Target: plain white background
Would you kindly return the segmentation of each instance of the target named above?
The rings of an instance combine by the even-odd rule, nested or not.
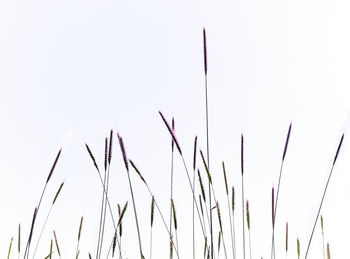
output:
[[[202,27],[207,29],[211,171],[224,218],[227,212],[221,165],[221,161],[225,161],[230,185],[235,185],[238,200],[235,217],[238,258],[242,255],[240,184],[240,134],[245,135],[245,197],[250,201],[252,258],[269,258],[271,243],[271,186],[277,186],[279,167],[289,123],[294,122],[281,184],[276,232],[276,253],[279,258],[284,256],[284,222],[289,221],[289,258],[296,258],[296,238],[300,239],[303,258],[315,216],[341,134],[345,132],[344,143],[324,203],[325,241],[330,243],[332,258],[344,258],[347,250],[347,236],[350,228],[348,203],[349,191],[348,134],[350,66],[349,2],[345,1],[257,1],[253,0],[237,1],[62,1],[1,1],[0,6],[0,200],[0,255],[6,257],[10,238],[14,237],[12,257],[16,258],[18,223],[22,228],[22,250],[29,231],[33,212],[56,154],[62,146],[63,152],[45,195],[33,238],[35,243],[51,202],[61,182],[66,182],[50,217],[37,253],[37,259],[48,255],[53,229],[57,233],[63,258],[74,258],[80,217],[84,216],[81,246],[81,257],[87,258],[88,251],[95,255],[101,194],[100,182],[83,144],[88,142],[102,168],[105,138],[111,128],[123,136],[128,155],[134,160],[153,190],[166,217],[169,209],[171,149],[169,135],[158,114],[160,109],[169,120],[175,116],[177,137],[183,148],[186,161],[191,166],[194,136],[198,134],[199,148],[205,150],[205,108]],[[127,180],[119,148],[115,141],[111,169],[110,198],[117,213],[116,204],[130,201],[124,225],[123,254],[128,258],[138,258],[137,238]],[[175,153],[174,199],[176,204],[179,224],[179,249],[181,258],[191,258],[192,252],[190,189],[179,156]],[[149,255],[150,209],[151,198],[137,176],[132,174],[139,214],[145,255]],[[168,240],[160,218],[156,213],[153,240],[153,259],[168,256]],[[318,224],[308,258],[320,258],[322,254],[322,241]],[[111,222],[107,221],[106,245],[113,235]],[[197,257],[202,253],[203,242],[198,240]],[[228,230],[225,245],[230,248]]]

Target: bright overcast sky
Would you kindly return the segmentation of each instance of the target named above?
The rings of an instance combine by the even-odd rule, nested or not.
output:
[[[128,155],[139,167],[154,193],[165,216],[169,219],[170,171],[171,160],[170,137],[159,115],[160,109],[169,120],[175,116],[176,134],[184,151],[185,160],[191,168],[194,136],[198,134],[198,145],[206,154],[205,129],[205,105],[202,28],[207,31],[210,161],[213,179],[227,229],[228,221],[221,162],[225,161],[230,186],[235,185],[237,196],[236,226],[237,256],[242,259],[242,234],[240,159],[240,137],[243,132],[245,139],[245,198],[250,201],[252,258],[270,258],[271,238],[271,187],[277,186],[279,169],[289,122],[293,125],[282,177],[276,228],[276,258],[284,256],[284,223],[289,222],[290,245],[289,258],[296,258],[296,238],[300,239],[303,258],[321,197],[341,135],[345,131],[345,138],[324,203],[325,241],[330,243],[332,258],[343,258],[348,252],[349,219],[350,213],[347,203],[349,195],[349,134],[350,5],[348,1],[328,0],[287,1],[283,0],[205,1],[105,1],[53,0],[33,1],[0,1],[0,200],[1,213],[0,228],[0,258],[6,257],[10,240],[14,236],[12,257],[16,258],[18,223],[22,228],[22,250],[28,236],[33,212],[54,159],[61,146],[63,151],[44,198],[38,217],[33,239],[35,244],[52,200],[61,182],[66,181],[62,192],[52,211],[37,252],[37,259],[48,255],[53,229],[57,234],[64,259],[74,258],[80,217],[84,216],[80,258],[86,258],[89,251],[95,256],[102,189],[96,172],[84,146],[88,142],[102,168],[105,140],[111,128],[123,137]],[[127,179],[119,146],[115,140],[111,167],[110,198],[115,214],[117,205],[129,201],[124,227],[123,246],[124,258],[138,258],[137,237]],[[179,224],[179,250],[181,258],[190,258],[192,254],[191,215],[191,193],[179,154],[175,153],[174,200],[176,204]],[[151,197],[138,177],[132,174],[145,254],[149,258],[150,212]],[[153,236],[153,258],[167,258],[169,246],[167,234],[157,213]],[[318,223],[308,258],[322,258],[322,238]],[[202,257],[203,245],[198,227],[197,259]],[[112,224],[107,220],[106,245],[111,241]],[[230,235],[225,231],[226,248],[230,249]],[[218,234],[215,227],[215,245]],[[198,162],[203,173],[203,164]]]

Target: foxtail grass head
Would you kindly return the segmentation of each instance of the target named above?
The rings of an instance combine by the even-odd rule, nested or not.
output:
[[[344,136],[344,134],[342,134],[342,136],[338,146],[336,154],[334,158],[333,165],[334,167],[334,163],[335,164],[341,148],[343,142]]]
[[[224,176],[225,188],[227,196],[228,194],[228,187],[226,173],[224,161],[222,161],[223,172]]]
[[[193,164],[193,170],[197,169],[196,168],[196,161],[197,147],[197,136],[195,136],[194,145],[194,149]]]
[[[327,259],[330,259],[330,252],[329,243],[327,243]]]
[[[64,182],[62,182],[53,200],[52,204],[53,206],[56,201],[59,195],[64,184]]]
[[[300,245],[299,238],[297,238],[297,249],[298,259],[300,258]]]
[[[232,205],[231,203],[232,208],[232,212],[234,212],[235,206],[235,195],[234,186],[232,186],[232,201],[231,199],[232,203],[231,201]]]
[[[290,136],[292,125],[292,123],[290,123],[287,136],[286,140],[283,154],[282,161],[284,161],[286,154],[288,146]]]
[[[113,130],[111,130],[110,133],[109,145],[108,160],[108,164],[112,163],[111,162],[112,154],[113,138]]]
[[[82,215],[80,222],[78,236],[78,241],[80,241],[82,228],[83,222],[83,217]]]
[[[246,210],[247,224],[248,230],[250,230],[250,219],[249,206],[249,202],[247,199],[246,204]]]
[[[129,161],[131,165],[136,172],[144,183],[147,185],[147,184],[144,178],[138,169],[135,165],[133,161],[129,159]]]
[[[174,116],[172,119],[172,131],[175,132],[175,127]],[[172,153],[174,149],[174,142],[173,137],[171,143],[172,149]]]
[[[60,149],[51,168],[50,172],[47,179],[46,183],[48,183],[51,177],[56,166],[58,160],[61,154],[62,149]]]
[[[104,164],[104,168],[105,172],[107,170],[108,156],[108,139],[106,136],[105,141],[105,149]]]
[[[165,118],[161,111],[159,111],[159,113],[169,132],[170,133],[173,140],[180,154],[181,155],[182,155],[182,151],[180,147],[179,143],[174,132],[170,127],[169,124]]]
[[[153,227],[154,215],[154,205],[155,201],[154,196],[152,196],[151,209],[151,227]]]
[[[201,175],[199,169],[197,170],[198,176],[198,178],[199,182],[202,195],[204,202],[206,201],[206,197],[204,188]]]
[[[171,204],[173,213],[174,225],[176,231],[177,229],[177,219],[175,207],[173,199],[171,199]]]
[[[122,154],[124,162],[127,172],[129,172],[128,158],[127,157],[123,141],[122,137],[118,134],[120,133],[117,134],[118,139]]]
[[[220,209],[219,204],[220,203],[216,202],[216,206],[218,217],[218,219],[221,232],[223,228],[222,227],[222,222],[221,213]]]
[[[200,150],[201,157],[206,171],[207,173],[208,179],[210,183],[211,185],[212,183],[212,179],[210,174],[209,169],[206,162],[204,157],[203,154],[202,150]]]
[[[85,145],[87,150],[90,156],[90,157],[92,160],[94,164],[94,165],[98,172],[100,172],[94,156],[91,151],[88,145],[86,143]]]
[[[57,238],[56,233],[57,232],[53,231],[55,242],[57,251],[59,256],[61,256],[59,247]]]

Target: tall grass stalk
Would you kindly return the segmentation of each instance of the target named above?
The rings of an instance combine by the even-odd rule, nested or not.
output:
[[[78,238],[76,250],[76,254],[75,258],[78,259],[80,252],[79,247],[81,236],[82,227],[83,223],[83,217],[82,215],[80,222],[78,234]]]
[[[172,201],[173,197],[173,173],[174,165],[173,167],[174,161],[174,141],[171,137],[171,179],[170,198]],[[173,245],[172,241],[171,243],[172,231],[172,221],[173,207],[171,203],[170,204],[170,211],[169,215],[170,219],[169,219],[170,237],[170,244]],[[172,118],[172,129],[175,133],[175,127],[174,118]],[[171,259],[172,257],[172,253],[173,252],[169,251],[169,258]],[[169,249],[172,250],[172,249],[173,248]]]
[[[104,193],[103,191],[103,196],[107,196],[104,198],[103,205],[103,215],[102,228],[100,245],[99,250],[100,248],[99,254],[99,258],[101,257],[104,234],[105,224],[106,219],[107,203],[107,198],[109,186],[110,168],[111,160],[112,156],[113,138],[113,130],[111,130],[110,133],[109,145],[108,152],[108,157],[105,151],[105,165],[107,162],[107,173],[105,181],[105,186],[106,192]],[[106,147],[105,148],[107,151]]]
[[[62,149],[60,149],[56,157],[49,173],[43,189],[37,206],[35,209],[35,210],[32,222],[31,229],[26,246],[26,248],[24,254],[24,258],[29,258],[29,253],[32,236],[33,234],[36,217],[41,205],[42,199],[44,195],[47,185],[51,178],[57,163],[61,154]]]
[[[228,209],[229,213],[230,230],[231,236],[231,242],[233,258],[235,258],[234,251],[234,241],[233,232],[232,217],[231,208],[229,198],[228,184],[227,181],[226,173],[224,161],[222,163],[224,177],[225,187],[226,194],[227,200]]]
[[[176,246],[178,250],[177,257],[180,258],[179,255],[178,237],[177,228],[177,219],[175,205],[173,199],[171,199],[171,203],[173,215],[174,224],[175,234],[176,242]]]
[[[191,191],[193,196],[194,197],[195,197],[193,186],[190,179],[189,173],[186,162],[185,162],[181,147],[180,146],[177,139],[176,138],[175,134],[170,127],[167,121],[161,112],[159,110],[159,113],[163,121],[172,137],[177,148],[179,153],[180,153],[181,158],[186,174],[188,182],[190,186]],[[206,236],[204,230],[203,223],[201,219],[199,210],[197,202],[195,198],[194,198],[196,207],[197,213],[199,220],[203,236],[206,240]]]
[[[108,207],[112,221],[115,233],[116,231],[117,233],[117,226],[115,222],[112,210],[108,196],[103,179],[102,178],[99,168],[97,164],[94,156],[91,150],[87,144],[85,142],[85,146],[90,157],[93,162],[94,166],[95,167],[99,177],[100,182],[102,186],[105,197],[106,198]],[[119,250],[121,250],[120,242],[118,237],[116,237],[116,239],[118,246]],[[106,160],[106,157],[105,158]]]
[[[129,172],[128,159],[126,155],[125,149],[123,141],[118,132],[118,134],[117,134],[121,150],[125,166],[127,173],[129,184],[131,196],[133,204],[134,213],[136,226],[137,228],[138,239],[139,243],[140,257],[142,259],[144,258],[142,250],[142,245],[140,233],[139,224],[137,214],[136,206],[134,197],[133,190],[132,186]]]
[[[49,258],[51,259],[52,257],[52,251],[53,241],[51,238],[50,249]]]
[[[232,217],[232,225],[233,239],[234,243],[233,250],[233,258],[235,259],[236,257],[236,249],[235,232],[234,216],[235,206],[235,193],[233,185],[232,187],[231,201]]]
[[[136,166],[134,162],[133,161],[129,159],[129,161],[132,167],[136,172],[147,188],[148,192],[149,192],[150,196],[154,198],[154,203],[161,217],[163,223],[167,231],[170,238],[171,239],[172,239],[172,235],[170,235],[170,232],[169,227],[168,227],[166,222],[165,221],[163,214],[160,209],[158,205],[157,200],[153,197],[155,197],[153,193],[147,183],[143,176],[141,174],[139,170]],[[170,245],[174,245],[173,242],[170,242]],[[175,251],[177,254],[177,249],[175,246]]]
[[[219,226],[220,228],[220,232],[222,237],[222,241],[224,249],[225,257],[227,259],[227,254],[225,242],[223,234],[223,231],[222,220],[220,208],[218,201],[215,198],[217,212],[218,216]]]
[[[245,232],[244,215],[244,180],[243,182],[244,176],[244,139],[243,134],[241,134],[241,171],[242,189],[242,230],[243,240],[242,238],[243,244],[243,258],[245,259]]]
[[[60,258],[61,258],[61,255],[59,247],[57,238],[56,233],[57,232],[53,231],[55,242],[57,251]]]
[[[12,236],[10,243],[8,251],[7,259],[11,258],[10,257],[11,250],[13,241],[13,237]]]
[[[18,259],[20,258],[21,243],[21,226],[19,223],[18,228]]]
[[[274,207],[274,222],[275,221],[277,212],[278,199],[279,195],[281,179],[284,162],[286,154],[288,147],[289,140],[292,127],[292,123],[290,123],[286,139],[283,153],[282,158],[279,175],[278,185],[277,190],[276,199]],[[275,258],[275,243],[274,239],[275,223],[273,222],[272,241],[271,258]],[[272,254],[273,252],[273,256]]]
[[[250,219],[249,204],[248,199],[246,202],[246,212],[247,220],[247,224],[249,239],[249,245],[250,259],[252,258],[251,251],[251,241],[250,226]]]
[[[32,258],[34,259],[35,257],[36,252],[44,230],[53,207],[61,191],[64,184],[64,182],[62,182],[51,204],[49,211],[47,215],[44,223],[41,230],[39,237],[37,241],[36,246],[34,250]]]
[[[150,238],[150,259],[152,259],[152,232],[153,228],[154,214],[154,196],[152,197],[151,208],[151,229],[150,233],[151,231]]]
[[[193,252],[193,259],[195,259],[195,215],[195,210],[194,205],[195,207],[195,200],[194,202],[195,197],[191,197],[193,198],[192,201],[192,242],[193,248],[192,246]],[[194,147],[193,164],[193,181],[192,179],[193,189],[195,193],[195,181],[196,161],[197,143],[197,137],[196,135],[194,142]]]
[[[105,204],[105,193],[107,194],[107,190],[105,191],[106,187],[106,183],[107,167],[108,146],[108,138],[105,138],[105,150],[104,169],[104,173],[103,184],[102,197],[100,214],[99,227],[98,239],[96,253],[96,259],[98,259],[100,254],[101,238],[102,233],[103,217],[104,212],[105,208],[104,206]]]
[[[311,234],[308,244],[307,249],[305,255],[305,259],[307,258],[308,253],[313,236],[314,231],[316,226],[319,215],[323,204],[324,199],[329,183],[331,177],[333,172],[334,167],[336,162],[342,145],[344,137],[344,133],[343,133],[340,140],[335,156],[333,162],[329,175],[322,197],[314,224]]]
[[[286,253],[286,259],[288,255],[288,221],[286,224],[286,241],[285,245]]]
[[[322,241],[323,243],[322,248],[323,248],[322,250],[323,254],[323,258],[325,259],[325,251],[324,236],[324,229],[323,225],[324,227],[323,222],[323,217],[321,214],[321,223],[322,237]]]
[[[218,202],[216,198],[214,186],[213,186],[211,174],[210,174],[208,165],[207,164],[203,155],[203,152],[200,150],[201,157],[207,174],[209,185],[210,186],[212,187],[212,190],[214,201],[216,205],[217,210],[219,218],[220,229],[222,234],[223,234],[223,230],[221,222],[221,217],[220,210]],[[226,258],[227,258],[227,254],[225,242],[224,237],[224,235],[222,235],[222,240],[224,248]]]
[[[208,95],[207,74],[207,51],[206,36],[206,32],[204,27],[203,29],[203,41],[204,61],[205,82],[205,97],[206,117],[206,137],[207,155],[208,169],[210,164],[209,153],[209,122],[208,105]],[[213,241],[213,236],[212,215],[212,211],[210,210],[210,228],[211,248],[211,258],[215,257],[214,256]],[[211,208],[212,206],[211,193],[211,187],[209,182],[209,207]]]

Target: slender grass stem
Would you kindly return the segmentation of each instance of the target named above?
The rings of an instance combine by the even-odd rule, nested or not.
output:
[[[107,193],[107,189],[105,192],[106,186],[107,168],[107,164],[108,148],[107,150],[108,144],[108,140],[109,139],[105,138],[105,151],[104,170],[103,186],[102,197],[101,205],[100,216],[99,227],[98,240],[96,252],[96,259],[99,259],[100,257],[100,250],[101,252],[100,246],[102,245],[101,242],[103,220],[103,216],[105,208],[105,197]]]
[[[32,235],[33,235],[34,227],[37,214],[40,208],[41,203],[46,189],[48,183],[51,178],[57,163],[59,158],[61,154],[62,149],[60,149],[55,159],[48,176],[41,194],[41,196],[39,200],[39,202],[35,210],[32,223],[31,230],[26,246],[25,252],[24,254],[24,258],[29,258],[29,253]]]
[[[194,202],[194,197],[191,198],[193,198],[192,201],[192,239],[193,259],[195,259],[195,219],[194,215],[195,213]],[[194,148],[193,165],[193,182],[192,180],[193,187],[194,193],[195,191],[195,178],[196,164],[196,160],[197,142],[197,137],[196,135],[194,142]]]
[[[12,236],[10,243],[8,252],[7,259],[11,258],[10,257],[11,250],[13,241],[13,237]]]
[[[231,208],[229,198],[228,186],[227,181],[226,175],[225,166],[224,162],[222,162],[224,177],[225,182],[225,186],[227,201],[228,208],[229,214],[230,229],[231,239],[231,244],[233,259],[234,257],[234,243],[233,232],[232,221]]]
[[[103,179],[102,178],[101,174],[94,157],[88,145],[86,143],[85,145],[87,150],[93,162],[98,174],[99,178],[101,184],[103,189],[103,193],[105,194],[105,199],[106,197],[108,207],[112,221],[115,233],[116,232],[118,227],[115,223],[115,222],[109,199],[108,196]],[[118,246],[120,252],[121,254],[121,246],[119,241],[118,236],[116,238]]]
[[[322,245],[323,250],[322,248],[323,254],[323,258],[325,259],[325,250],[324,239],[324,235],[323,222],[323,218],[321,214],[321,223],[322,237],[323,247]]]
[[[242,188],[242,228],[243,240],[242,238],[243,244],[243,258],[245,259],[245,232],[244,215],[244,183],[243,179],[244,171],[244,138],[242,133],[241,138],[241,172],[242,178],[241,176]]]
[[[153,193],[145,180],[136,167],[134,163],[130,160],[129,161],[130,163],[136,172],[137,172],[141,179],[144,183],[151,197],[154,197],[155,197]],[[160,209],[158,205],[157,200],[154,198],[154,203],[161,217],[163,223],[166,229],[169,236],[172,240],[172,235],[170,235],[170,231],[164,218],[163,214]],[[174,247],[176,253],[177,253],[177,249],[178,248]],[[172,241],[171,243],[173,245],[174,245]]]
[[[174,165],[173,167],[174,161],[174,141],[175,140],[171,139],[171,180],[170,197],[171,201],[173,198],[173,173]],[[170,240],[169,240],[171,245],[173,245],[172,241],[171,243],[172,229],[172,212],[173,214],[171,203],[170,206],[170,212],[169,216],[170,218],[169,220],[170,236],[169,235]],[[172,129],[175,133],[175,129],[174,118],[172,118]],[[172,257],[172,253],[173,252],[169,251],[169,258],[171,259]],[[171,247],[170,251],[172,249]]]
[[[337,160],[338,155],[342,145],[344,137],[344,134],[343,134],[340,140],[337,150],[329,175],[324,191],[322,197],[314,224],[311,234],[308,244],[307,249],[305,255],[305,259],[307,258],[308,252],[310,247],[314,232],[317,222],[319,216],[323,203],[325,196],[329,183],[330,179],[332,175],[335,164]]]
[[[290,136],[291,131],[292,127],[292,123],[290,123],[287,135],[283,153],[282,158],[279,175],[278,185],[277,190],[276,199],[274,207],[274,217],[273,228],[272,239],[271,258],[275,258],[275,243],[274,239],[275,223],[277,211],[278,200],[280,188],[281,179],[283,168],[285,158],[288,147]]]

